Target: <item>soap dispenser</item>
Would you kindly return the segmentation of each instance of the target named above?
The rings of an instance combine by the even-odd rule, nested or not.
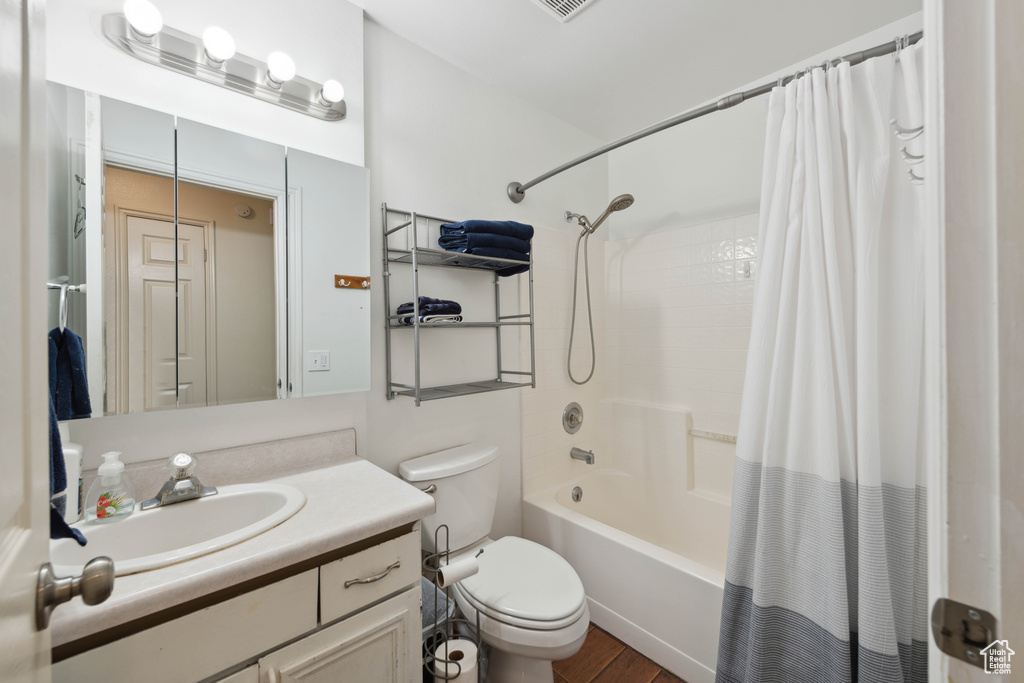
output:
[[[98,468],[97,475],[90,488],[85,500],[85,517],[88,522],[102,523],[131,516],[135,508],[135,495],[131,482],[124,474],[125,464],[119,460],[121,453],[116,451],[103,454],[104,463]]]

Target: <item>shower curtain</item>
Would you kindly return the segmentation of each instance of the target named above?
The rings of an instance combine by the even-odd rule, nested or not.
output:
[[[845,62],[829,70],[818,69],[770,93],[759,232],[759,263],[736,455],[729,549],[717,671],[717,682],[927,681],[926,551],[923,397],[931,380],[924,373],[923,189],[918,182],[922,170],[900,152],[923,155],[923,139],[897,140],[890,120],[908,129],[923,124],[920,58],[915,46],[852,68]]]

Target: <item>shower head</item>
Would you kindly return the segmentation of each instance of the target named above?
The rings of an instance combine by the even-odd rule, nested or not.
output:
[[[589,228],[589,232],[593,233],[608,217],[613,212],[620,211],[630,207],[635,201],[633,196],[629,194],[622,194],[613,199],[607,208],[593,224]]]

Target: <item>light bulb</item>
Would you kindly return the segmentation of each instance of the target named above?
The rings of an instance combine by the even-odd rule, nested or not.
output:
[[[344,89],[341,83],[336,80],[331,79],[324,83],[317,97],[323,105],[328,107],[344,99]]]
[[[282,83],[291,79],[295,76],[296,71],[294,62],[289,56],[282,52],[277,51],[270,54],[267,61],[268,67],[268,80],[272,86],[279,87]]]
[[[144,38],[151,38],[160,32],[163,27],[163,20],[160,11],[149,0],[126,0],[123,6],[123,12],[131,27],[138,35]]]
[[[202,37],[207,59],[215,66],[219,66],[225,61],[234,56],[236,49],[234,40],[226,30],[215,26],[206,28]]]

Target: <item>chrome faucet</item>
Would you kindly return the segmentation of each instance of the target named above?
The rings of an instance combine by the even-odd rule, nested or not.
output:
[[[593,451],[587,451],[576,447],[572,447],[570,453],[572,459],[582,460],[589,465],[594,464],[595,458]]]
[[[217,488],[204,486],[193,474],[197,461],[193,456],[185,453],[180,453],[169,460],[171,475],[169,480],[165,482],[155,497],[142,502],[140,507],[142,511],[194,499],[216,494]]]

